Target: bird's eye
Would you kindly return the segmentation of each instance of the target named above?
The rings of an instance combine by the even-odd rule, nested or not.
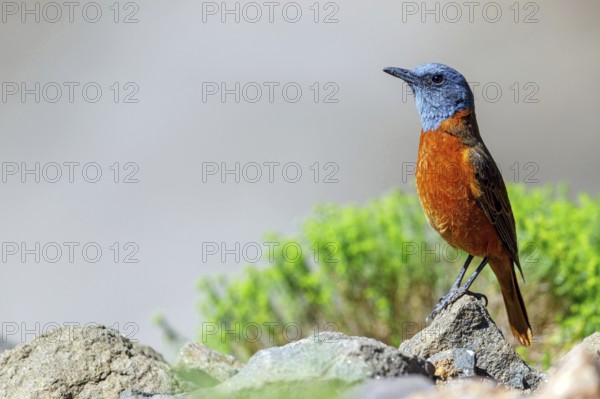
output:
[[[431,79],[434,84],[438,85],[444,82],[444,76],[439,74],[435,74],[437,75],[433,75]]]

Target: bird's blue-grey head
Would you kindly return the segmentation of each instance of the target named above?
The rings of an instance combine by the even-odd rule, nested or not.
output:
[[[469,86],[464,77],[456,70],[443,64],[431,63],[421,65],[412,70],[392,67],[383,69],[385,72],[403,80],[410,86],[415,95],[416,104],[420,115],[423,131],[435,130],[442,121],[452,116],[457,112],[464,109],[474,109],[473,95]]]

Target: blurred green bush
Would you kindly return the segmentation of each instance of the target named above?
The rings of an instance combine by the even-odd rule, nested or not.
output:
[[[203,297],[200,307],[202,322],[199,341],[218,350],[246,359],[261,348],[285,344],[293,340],[327,330],[371,337],[395,346],[425,326],[423,320],[444,293],[449,289],[466,257],[465,253],[449,247],[427,224],[415,194],[396,191],[364,206],[326,204],[318,206],[305,221],[298,236],[286,238],[273,234],[266,237],[264,265],[247,267],[244,275],[227,280],[222,276],[203,279],[199,285]],[[516,218],[521,258],[527,284],[521,284],[536,339],[531,349],[518,349],[531,361],[546,367],[552,355],[574,342],[600,329],[600,199],[581,194],[572,201],[565,186],[544,187],[527,190],[523,186],[511,185],[509,194]],[[513,338],[508,330],[503,302],[493,273],[487,268],[476,281],[473,291],[486,293],[490,301],[488,308],[507,338]]]

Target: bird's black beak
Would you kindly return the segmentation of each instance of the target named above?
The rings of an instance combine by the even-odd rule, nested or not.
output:
[[[414,75],[412,71],[400,68],[392,67],[388,67],[383,69],[383,71],[391,75],[401,79],[408,83],[410,85],[417,83],[418,78]]]

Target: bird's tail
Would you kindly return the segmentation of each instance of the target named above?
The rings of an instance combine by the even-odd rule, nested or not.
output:
[[[515,270],[511,259],[507,257],[499,259],[490,259],[490,265],[496,276],[499,282],[505,305],[511,330],[513,334],[520,343],[525,346],[530,346],[532,339],[532,332],[523,298],[520,291]]]

